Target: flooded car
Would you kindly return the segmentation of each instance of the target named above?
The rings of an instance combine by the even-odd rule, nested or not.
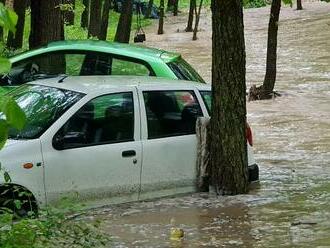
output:
[[[10,93],[26,114],[28,120],[23,130],[19,131],[12,129],[9,133],[9,140],[0,153],[2,168],[9,172],[12,180],[9,185],[0,180],[3,203],[14,194],[11,185],[19,186],[21,191],[30,193],[33,204],[25,204],[28,208],[48,205],[64,197],[89,202],[93,207],[110,203],[134,201],[195,191],[197,142],[195,132],[196,121],[198,117],[209,117],[209,103],[207,96],[211,95],[211,86],[187,81],[162,79],[151,77],[125,77],[121,76],[101,77],[89,77],[72,77],[41,80],[25,84]],[[249,171],[258,179],[258,168],[254,160],[251,147],[251,133],[247,139]]]
[[[182,58],[180,54],[157,49],[139,46],[106,41],[90,40],[68,40],[52,42],[45,46],[37,49],[28,51],[14,56],[9,59],[12,65],[11,71],[6,75],[2,75],[0,81],[0,85],[9,88],[20,85],[24,83],[39,79],[53,77],[60,75],[64,75],[74,76],[79,75],[83,76],[92,75],[123,75],[152,76],[201,82],[205,83],[201,76]]]

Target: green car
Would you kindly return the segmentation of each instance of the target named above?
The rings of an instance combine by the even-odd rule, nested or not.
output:
[[[47,78],[62,75],[67,75],[71,76],[78,75],[132,75],[164,77],[170,79],[176,79],[194,81],[205,83],[201,76],[182,58],[180,54],[151,48],[126,44],[94,40],[69,40],[52,42],[41,48],[25,52],[10,58],[12,65],[11,71],[5,75],[1,75],[0,85],[8,89],[37,79]]]

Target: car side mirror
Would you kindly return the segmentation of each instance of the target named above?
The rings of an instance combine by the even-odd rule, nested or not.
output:
[[[57,150],[62,150],[64,149],[78,147],[82,145],[82,144],[86,144],[87,138],[86,140],[86,135],[82,132],[68,132],[63,136],[60,134],[55,135],[55,136],[52,143],[54,148]]]

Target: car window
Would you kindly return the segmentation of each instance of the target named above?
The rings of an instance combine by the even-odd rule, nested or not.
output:
[[[212,100],[212,92],[210,91],[200,91],[200,93],[202,96],[204,102],[207,108],[209,115],[211,114]]]
[[[203,79],[184,59],[180,58],[176,60],[168,63],[167,64],[171,69],[178,79],[183,80],[194,81],[204,83],[206,82]]]
[[[63,51],[50,52],[34,56],[17,62],[13,64],[10,72],[8,75],[10,81],[3,84],[17,85],[37,79],[41,77],[46,77],[51,75],[66,74],[71,76],[80,75],[141,75],[145,76],[149,75],[154,76],[155,74],[148,63],[134,58],[126,57],[107,53],[75,50],[67,50]]]
[[[26,115],[26,122],[24,127],[22,130],[10,129],[9,133],[9,137],[13,139],[32,139],[40,137],[59,117],[63,115],[63,113],[84,96],[84,94],[72,91],[50,87],[35,85],[24,85],[11,92],[8,95],[12,97],[18,104]],[[0,113],[0,121],[4,115]]]
[[[143,76],[147,76],[151,75],[151,71],[143,64],[136,62],[128,61],[126,60],[113,58],[112,63],[112,75],[130,75]]]
[[[61,129],[56,136],[62,137],[64,140],[64,148],[74,148],[84,146],[130,141],[134,140],[134,111],[133,96],[131,92],[127,92],[123,93],[118,93],[100,96],[87,103],[71,117],[65,125]]]
[[[150,139],[173,136],[181,135],[194,134],[197,117],[202,116],[202,112],[198,102],[193,91],[145,91],[143,93],[146,110],[148,131],[148,138]]]

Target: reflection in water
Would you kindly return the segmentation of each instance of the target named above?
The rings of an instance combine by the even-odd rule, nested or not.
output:
[[[113,235],[114,245],[118,247],[321,247],[330,246],[330,182],[330,33],[330,4],[319,2],[309,3],[304,1],[304,11],[296,11],[285,5],[281,13],[279,28],[278,73],[276,89],[284,93],[284,97],[273,100],[248,103],[249,121],[254,130],[255,156],[260,166],[261,185],[259,189],[252,190],[249,195],[219,198],[213,195],[196,194],[189,196],[166,199],[150,202],[123,205],[90,213],[92,217],[104,220],[103,229]],[[168,18],[168,23],[165,27],[166,34],[161,36],[153,35],[157,31],[149,29],[147,45],[180,52],[200,73],[206,80],[210,81],[211,71],[211,36],[210,13],[208,12],[201,21],[200,26],[202,30],[197,41],[191,41],[191,33],[181,32],[186,26],[186,16]],[[265,70],[267,30],[269,12],[268,8],[252,9],[245,12],[246,43],[247,51],[247,85],[262,83]],[[169,238],[170,221],[173,217],[176,221],[176,225],[185,231],[185,238],[179,242],[171,242]]]

